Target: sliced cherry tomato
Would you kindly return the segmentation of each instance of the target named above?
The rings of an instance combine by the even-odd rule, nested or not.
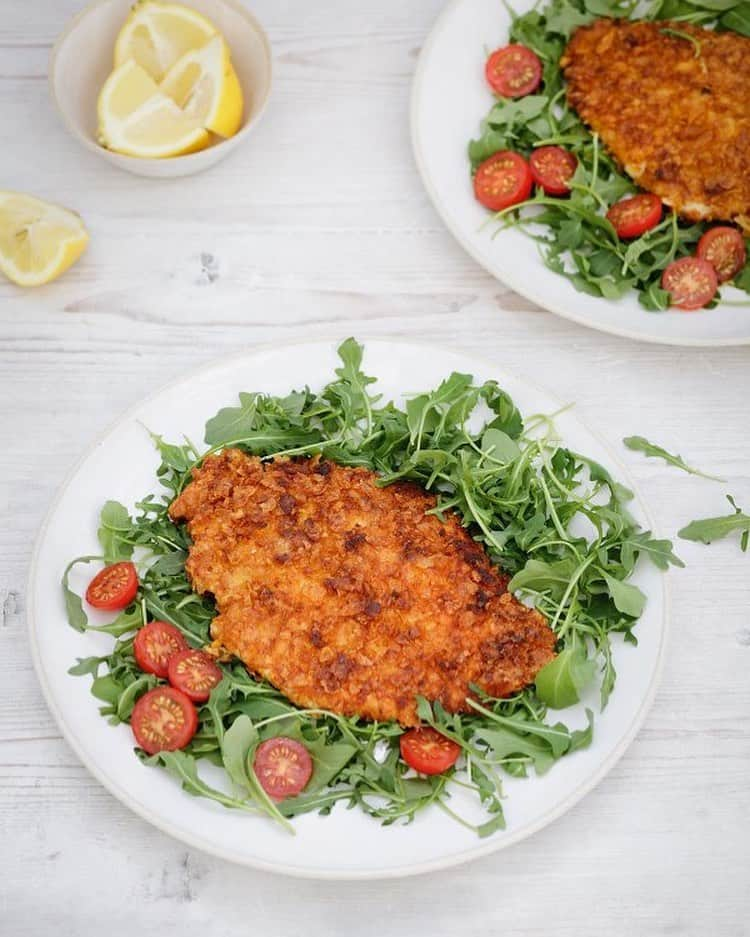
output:
[[[705,232],[700,239],[697,246],[696,256],[709,262],[715,269],[719,283],[726,282],[736,276],[744,268],[747,258],[747,252],[744,238],[739,230],[730,226],[716,226]]]
[[[670,293],[671,305],[684,310],[694,310],[705,306],[714,296],[718,288],[717,273],[708,261],[695,257],[684,257],[669,264],[663,273],[661,282],[662,288]]]
[[[575,172],[578,164],[574,155],[562,147],[558,146],[544,146],[536,149],[532,152],[529,162],[531,172],[535,183],[543,188],[546,194],[554,196],[560,196],[570,193],[568,182]]]
[[[408,765],[420,774],[431,775],[442,773],[454,765],[461,751],[460,746],[431,727],[419,727],[408,731],[400,737],[400,746],[401,756]]]
[[[168,660],[168,679],[173,686],[186,694],[193,702],[200,703],[204,702],[208,699],[213,688],[221,682],[223,675],[220,669],[209,655],[198,649],[187,648],[174,654]]]
[[[532,174],[528,164],[522,156],[511,151],[500,151],[487,159],[478,167],[474,177],[474,189],[476,198],[487,208],[493,211],[499,211],[521,202],[529,197],[533,184]]]
[[[298,741],[285,737],[275,737],[262,742],[256,749],[253,766],[256,775],[265,792],[274,800],[281,800],[299,794],[307,784],[312,774],[313,766],[312,759],[306,747]]]
[[[485,66],[485,76],[490,86],[495,93],[503,97],[516,98],[529,94],[538,88],[542,79],[542,64],[537,55],[525,46],[518,44],[512,44],[496,50],[489,56]]]
[[[626,239],[638,237],[658,224],[662,215],[662,203],[657,196],[647,193],[643,193],[615,203],[607,212],[606,216],[613,226],[619,238]]]
[[[194,705],[184,693],[170,686],[159,686],[147,692],[137,700],[132,712],[131,725],[137,744],[149,754],[154,754],[161,751],[171,751],[184,748],[194,736],[198,725],[198,715]]]
[[[138,588],[138,576],[134,565],[130,562],[118,562],[103,569],[92,579],[85,593],[86,600],[92,607],[103,610],[120,610],[126,608],[135,598]]]
[[[162,678],[167,678],[169,661],[176,654],[188,648],[187,642],[179,630],[169,623],[164,621],[151,621],[139,629],[134,638],[134,652],[137,663],[141,669]]]

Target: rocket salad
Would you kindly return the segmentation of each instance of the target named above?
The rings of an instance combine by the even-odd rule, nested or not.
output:
[[[521,227],[537,241],[545,266],[570,280],[578,291],[614,300],[635,289],[641,305],[652,312],[674,307],[690,310],[717,303],[720,285],[730,279],[735,287],[750,293],[750,276],[745,239],[734,226],[683,222],[654,195],[641,194],[567,102],[560,58],[573,31],[601,17],[680,21],[734,31],[750,37],[750,17],[745,0],[650,0],[552,0],[522,16],[514,14],[507,45],[488,54],[484,76],[497,99],[481,125],[481,134],[468,145],[475,197],[494,214],[498,232],[509,227]]]
[[[557,437],[551,416],[523,416],[505,391],[493,381],[477,385],[469,374],[452,373],[436,388],[410,398],[404,408],[380,400],[362,366],[362,347],[350,338],[338,349],[341,363],[333,380],[318,393],[307,388],[279,397],[249,392],[206,422],[205,448],[152,437],[160,458],[154,488],[131,508],[110,500],[102,507],[98,535],[101,553],[74,558],[62,576],[69,625],[78,632],[100,631],[114,638],[110,653],[78,660],[69,673],[89,677],[102,714],[111,724],[131,723],[139,758],[176,776],[185,791],[242,812],[266,815],[291,830],[290,818],[309,811],[329,812],[338,800],[357,807],[386,824],[409,819],[432,803],[484,837],[503,827],[502,778],[542,774],[592,740],[593,713],[584,728],[569,728],[553,711],[577,704],[585,687],[598,686],[602,710],[616,684],[611,642],[618,635],[631,645],[647,598],[630,579],[641,556],[661,569],[680,564],[669,542],[640,529],[627,509],[632,495],[598,463],[565,447]],[[365,466],[377,472],[383,485],[407,478],[438,494],[438,511],[455,510],[495,563],[512,576],[509,589],[530,601],[546,616],[558,639],[556,658],[539,672],[535,683],[509,699],[495,699],[476,691],[467,714],[450,714],[432,700],[419,699],[420,728],[406,731],[397,723],[374,723],[325,711],[299,708],[237,660],[219,657],[211,646],[212,598],[194,593],[184,568],[190,541],[185,528],[171,521],[166,510],[207,454],[230,446],[264,458],[321,456],[345,465]],[[93,625],[69,578],[79,564],[104,565],[87,592],[87,600],[102,598],[113,619],[105,625]],[[456,814],[449,795],[456,784],[473,791],[485,814],[478,824]],[[224,769],[224,785],[210,786],[199,771],[205,761]],[[470,419],[479,407],[486,416],[478,430]]]

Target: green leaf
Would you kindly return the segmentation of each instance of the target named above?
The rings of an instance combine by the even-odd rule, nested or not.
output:
[[[544,112],[548,105],[546,95],[528,95],[522,98],[501,100],[494,105],[487,118],[488,125],[496,130],[504,128],[508,129],[527,123]]]
[[[505,148],[507,141],[506,136],[501,132],[492,128],[492,127],[486,124],[480,137],[469,142],[468,147],[468,155],[473,168],[475,168],[495,153]]]
[[[115,637],[120,637],[126,634],[133,632],[142,626],[144,622],[142,610],[140,604],[135,604],[120,612],[117,616],[111,623],[100,626],[89,626],[87,630],[108,634]]]
[[[576,730],[571,733],[571,742],[569,750],[566,754],[570,754],[579,749],[584,749],[589,747],[593,739],[594,718],[591,710],[586,708],[587,728],[580,730]]]
[[[546,561],[534,559],[529,559],[521,570],[514,575],[508,585],[508,590],[512,592],[545,592],[553,599],[560,601],[571,580],[575,566],[574,561],[568,558],[556,561]]]
[[[673,551],[673,545],[671,541],[662,539],[653,539],[649,530],[638,533],[634,532],[624,538],[621,544],[621,553],[623,566],[629,571],[633,569],[638,556],[643,555],[647,556],[656,567],[662,570],[667,570],[670,565],[677,567],[684,568],[685,565]]]
[[[305,794],[315,793],[327,786],[337,777],[358,751],[358,747],[346,742],[331,742],[322,734],[313,742],[304,742],[312,757],[314,766],[312,776],[304,790]]]
[[[96,678],[99,669],[102,663],[106,661],[107,657],[95,657],[91,656],[86,658],[77,658],[77,664],[68,669],[68,674],[77,676],[90,674]]]
[[[747,550],[748,537],[746,536],[750,530],[750,516],[742,512],[736,505],[732,498],[727,496],[735,510],[733,514],[694,520],[678,532],[678,536],[682,539],[709,544],[736,532],[742,532],[741,545],[742,550]]]
[[[254,785],[251,782],[247,767],[248,754],[258,743],[258,733],[250,718],[246,715],[240,715],[235,719],[230,727],[226,731],[221,742],[222,760],[228,774],[234,783],[239,787],[251,792]]]
[[[586,25],[592,22],[592,14],[587,12],[581,12],[571,4],[552,3],[549,12],[545,12],[545,18],[547,29],[568,39],[574,31],[582,25]],[[595,15],[612,15],[598,13]]]
[[[101,509],[98,533],[98,538],[103,550],[105,562],[110,563],[129,559],[133,553],[133,545],[126,540],[131,531],[132,523],[128,510],[121,504],[115,501],[107,501]]]
[[[107,674],[100,677],[95,678],[92,684],[91,693],[98,699],[108,703],[115,707],[124,689],[123,685],[114,679],[111,674]]]
[[[179,446],[165,442],[162,436],[153,433],[149,431],[150,436],[160,455],[163,465],[171,469],[180,475],[184,473],[195,463],[197,454],[193,449],[191,445],[185,445]]]
[[[642,452],[648,457],[656,457],[690,474],[717,481],[725,481],[717,476],[709,475],[689,466],[679,455],[673,455],[663,448],[640,436],[631,436],[623,439],[623,443],[629,450]]]
[[[750,5],[746,2],[740,2],[721,16],[718,24],[724,29],[734,31],[746,37],[750,37]],[[750,281],[750,265],[746,265],[743,275],[745,282]],[[749,289],[745,284],[739,288]],[[737,277],[734,284],[737,285]]]
[[[102,560],[101,556],[81,556],[71,561],[66,568],[62,577],[62,587],[68,623],[75,630],[79,632],[87,631],[88,618],[83,609],[82,599],[69,587],[69,574],[78,563],[88,563]]]
[[[266,812],[288,830],[294,832],[293,828],[283,816],[258,781],[251,763],[254,750],[258,742],[258,732],[249,717],[245,714],[237,716],[224,734],[221,743],[221,755],[223,764],[232,781],[247,792]]]
[[[230,407],[221,409],[215,416],[208,420],[206,424],[204,437],[206,444],[213,447],[243,439],[252,435],[256,427],[256,418],[258,395],[254,393],[239,393],[239,407]]]
[[[532,761],[537,775],[542,775],[548,771],[554,763],[555,759],[549,746],[541,739],[527,735],[522,735],[517,732],[501,727],[482,727],[476,733],[491,749],[495,758],[501,761],[506,758],[522,755],[529,757]]]
[[[158,682],[157,678],[150,674],[144,674],[128,685],[118,698],[116,704],[116,714],[119,719],[123,721],[129,721],[135,703],[142,694],[156,686]]]
[[[150,757],[141,757],[145,764],[151,765],[160,764],[164,766],[168,772],[179,781],[183,790],[191,795],[204,797],[219,803],[228,808],[247,810],[255,813],[255,808],[246,802],[233,798],[210,786],[198,774],[197,763],[193,756],[183,751],[165,751]]]
[[[596,671],[595,661],[588,660],[582,648],[566,647],[549,663],[538,672],[535,681],[537,696],[551,708],[558,709],[565,708],[580,701],[580,693],[592,680]]]
[[[495,460],[504,463],[514,462],[520,455],[520,449],[517,443],[503,431],[498,429],[490,428],[484,431],[480,445],[483,453]]]
[[[603,577],[607,585],[608,591],[617,609],[625,614],[638,619],[643,612],[646,602],[646,597],[637,586],[622,581],[602,570]]]

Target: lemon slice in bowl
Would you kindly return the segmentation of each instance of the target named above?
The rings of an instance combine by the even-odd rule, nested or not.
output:
[[[179,59],[166,75],[160,86],[161,91],[169,96],[185,114],[207,129],[223,137],[230,137],[238,130],[241,122],[243,106],[243,97],[241,87],[231,62],[228,46],[220,35],[215,35],[201,48],[187,53]]]
[[[124,154],[142,158],[165,158],[183,155],[205,148],[210,141],[210,135],[199,121],[184,112],[173,99],[162,91],[147,71],[130,59],[112,72],[102,88],[98,99],[99,141],[103,146]]]
[[[185,53],[201,47],[218,31],[211,22],[192,8],[179,4],[160,2],[156,0],[141,0],[136,3],[116,39],[114,55],[115,69],[131,59],[138,63],[156,82],[160,81],[169,70]]]
[[[23,193],[0,191],[0,270],[13,282],[22,286],[37,286],[54,280],[78,259],[88,244],[89,237],[82,220],[78,214],[62,207]]]

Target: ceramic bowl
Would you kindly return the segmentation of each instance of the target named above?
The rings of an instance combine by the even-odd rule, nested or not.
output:
[[[185,3],[209,18],[224,35],[230,47],[233,63],[242,88],[245,105],[242,126],[232,138],[219,141],[197,153],[162,159],[142,159],[117,153],[101,147],[96,140],[97,121],[96,106],[100,89],[113,67],[113,52],[116,37],[132,6],[132,0],[97,0],[74,17],[53,48],[49,73],[50,94],[67,129],[88,149],[114,165],[138,175],[159,178],[173,178],[200,172],[210,167],[241,145],[259,121],[268,100],[272,79],[272,58],[268,38],[255,17],[237,0],[189,0]]]

